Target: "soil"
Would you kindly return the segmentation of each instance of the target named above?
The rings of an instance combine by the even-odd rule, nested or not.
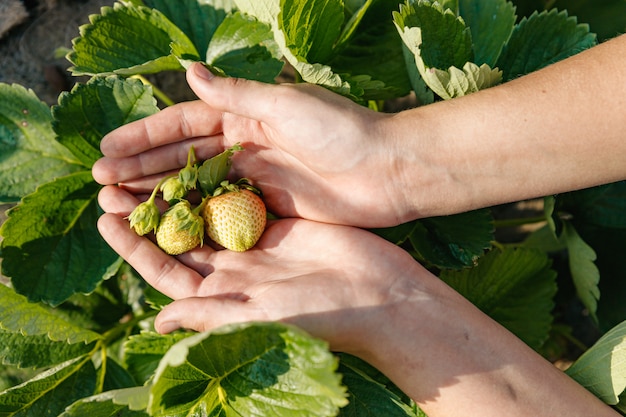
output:
[[[89,23],[89,15],[100,13],[101,7],[113,5],[114,0],[1,0],[0,9],[0,82],[9,84],[16,83],[33,90],[41,100],[51,105],[57,104],[59,93],[69,91],[76,82],[85,82],[88,78],[72,76],[68,70],[72,65],[59,50],[72,48],[72,39],[79,37],[79,26]],[[187,87],[183,72],[162,74],[147,77],[176,102],[196,98]]]

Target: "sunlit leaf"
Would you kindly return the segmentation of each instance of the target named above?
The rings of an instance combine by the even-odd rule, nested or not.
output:
[[[596,44],[596,34],[590,33],[588,25],[578,24],[575,17],[569,17],[566,11],[559,11],[553,9],[548,12],[534,13],[529,18],[523,18],[515,28],[496,65],[503,71],[505,81],[510,80],[537,70],[575,54]]]
[[[26,382],[0,393],[0,416],[57,416],[69,405],[81,398],[91,395],[95,389],[96,375],[92,362],[87,358],[79,357],[43,372]]]
[[[567,374],[594,394],[608,404],[615,405],[620,401],[620,396],[626,389],[626,322],[622,322],[604,335],[589,349],[579,357],[573,365],[566,370]]]
[[[96,222],[99,215],[96,199],[100,186],[92,179],[90,171],[81,171],[40,186],[36,192],[25,197],[20,204],[8,211],[8,219],[0,229],[0,233],[4,238],[1,243],[3,261],[1,265],[3,274],[10,277],[15,290],[32,301],[43,301],[52,305],[58,305],[77,292],[90,293],[103,280],[113,275],[119,266],[120,259],[101,237],[96,228]]]
[[[26,298],[4,285],[0,285],[0,328],[8,333],[30,336],[46,336],[52,341],[58,341],[71,344],[83,342],[88,343],[99,339],[100,335],[87,329],[78,326],[59,317],[40,305],[28,302]],[[26,339],[24,343],[31,343]]]
[[[64,147],[55,140],[55,134],[52,128],[52,117],[49,106],[39,100],[33,92],[18,85],[9,85],[0,83],[0,203],[16,202],[26,195],[34,192],[37,186],[52,179],[85,169],[75,157]]]
[[[176,45],[178,53],[200,58],[193,44],[182,31],[157,10],[128,3],[115,3],[113,7],[104,6],[101,10],[101,15],[90,15],[90,23],[80,27],[80,37],[73,40],[73,51],[66,57],[74,66],[70,69],[74,75],[88,75],[116,73],[122,75],[144,74],[170,70],[180,70],[181,66],[178,60],[172,53],[172,44]]]
[[[494,249],[480,259],[476,267],[458,271],[443,271],[441,278],[484,312],[515,334],[533,348],[538,349],[548,337],[552,321],[553,298],[556,292],[556,272],[551,269],[551,262],[547,255],[536,250],[519,248],[508,248],[503,250]]]
[[[150,87],[143,85],[142,81],[131,79],[124,79],[114,76],[104,78],[100,77],[93,78],[85,84],[77,84],[71,91],[60,96],[58,106],[53,107],[53,115],[55,119],[53,126],[58,136],[58,141],[73,152],[76,157],[87,167],[91,167],[96,160],[103,156],[100,150],[100,142],[104,135],[125,124],[152,114],[157,113],[158,109]]]
[[[276,323],[258,323],[226,326],[210,333],[203,333],[186,338],[172,347],[163,358],[155,374],[151,391],[151,400],[148,410],[154,416],[242,415],[251,416],[314,416],[319,417],[336,415],[339,407],[346,404],[344,390],[339,383],[339,375],[335,373],[337,362],[324,343],[313,338],[294,328]]]

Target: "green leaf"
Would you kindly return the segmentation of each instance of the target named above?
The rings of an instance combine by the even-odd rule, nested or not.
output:
[[[124,345],[124,351],[125,365],[129,371],[137,381],[144,383],[152,377],[160,361],[167,351],[175,344],[181,340],[192,335],[191,333],[175,333],[166,335],[162,335],[151,332],[142,332],[141,334],[132,336],[128,338]]]
[[[523,18],[515,28],[499,59],[497,65],[504,73],[504,80],[507,81],[529,73],[573,55],[596,44],[596,35],[589,32],[588,25],[578,24],[575,17],[569,17],[566,11],[558,12],[555,8],[548,12],[534,13],[528,18]]]
[[[462,19],[458,17],[449,9],[445,9],[437,2],[432,3],[422,0],[400,6],[400,12],[394,12],[393,19],[399,33],[405,43],[427,69],[433,68],[446,69],[452,66],[461,68],[468,62],[472,61],[472,42],[470,30],[465,25]]]
[[[227,177],[232,165],[232,156],[237,152],[242,151],[245,149],[238,143],[218,154],[204,161],[202,165],[198,169],[198,182],[203,195],[213,195],[214,192]]]
[[[99,215],[96,199],[100,186],[92,179],[90,171],[81,171],[40,186],[36,192],[25,197],[21,203],[7,212],[8,218],[0,229],[0,233],[4,238],[1,244],[3,261],[2,273],[11,279],[13,286],[18,293],[26,295],[30,301],[43,301],[52,305],[58,305],[73,294],[79,292],[90,293],[103,280],[113,275],[119,266],[120,259],[99,235],[95,224]]]
[[[102,361],[98,361],[97,371],[101,374],[104,374],[104,378],[102,386],[102,391],[109,391],[130,388],[137,386],[137,383],[130,373],[112,357],[106,357],[106,361],[103,367],[102,365]]]
[[[477,210],[450,216],[436,217],[417,220],[415,228],[410,236],[410,240],[415,250],[424,261],[441,268],[448,269],[457,269],[474,266],[477,261],[491,245],[494,235],[493,219],[489,210]]]
[[[148,417],[149,415],[144,411],[147,404],[149,393],[149,386],[142,386],[125,389],[109,391],[96,395],[80,399],[67,408],[59,417]]]
[[[27,337],[44,336],[54,342],[62,342],[66,344],[89,343],[99,339],[99,334],[78,326],[59,317],[42,306],[38,304],[28,302],[26,298],[4,285],[0,285],[0,328],[8,333],[23,335]],[[29,341],[25,339],[26,344],[38,340],[34,338]]]
[[[70,344],[65,341],[52,341],[48,335],[36,335],[30,336],[19,333],[11,332],[0,330],[0,360],[3,364],[15,366],[23,368],[40,368],[52,366],[86,354],[93,349],[93,344],[77,343]],[[0,327],[4,324],[0,322]]]
[[[209,45],[206,59],[208,64],[218,68],[230,76],[257,80],[272,83],[280,73],[284,65],[278,48],[274,41],[272,29],[268,25],[250,17],[246,17],[239,13],[228,15],[223,23],[218,27]]]
[[[276,19],[280,11],[280,0],[233,0],[237,9],[243,13],[254,17],[264,23],[272,25],[276,23]]]
[[[617,36],[626,32],[626,2],[623,0],[579,0],[575,1],[567,0],[554,0],[554,7],[562,9],[567,9],[570,14],[577,17],[580,21],[589,24],[593,32],[597,33],[599,38],[603,41]]]
[[[171,22],[158,10],[126,3],[115,3],[113,7],[102,7],[100,15],[90,15],[90,24],[80,26],[80,37],[73,40],[73,51],[66,57],[74,66],[70,69],[74,75],[88,75],[116,73],[122,75],[130,75],[182,69],[178,59],[170,53],[174,44],[179,55],[187,55],[199,59],[199,55],[193,44],[182,31]]]
[[[515,6],[510,2],[506,0],[483,0],[479,1],[471,0],[459,0],[459,11],[466,24],[470,29],[473,43],[474,61],[477,65],[486,64],[493,68],[496,63],[504,45],[508,40],[513,30],[516,21]]]
[[[407,404],[397,395],[380,382],[383,378],[378,375],[374,378],[369,374],[369,370],[364,370],[363,365],[353,360],[344,361],[343,356],[338,370],[342,376],[342,382],[347,386],[348,394],[349,404],[341,409],[339,416],[355,416],[364,417],[368,416],[405,417],[414,417],[416,416],[411,407]]]
[[[612,405],[618,404],[620,397],[626,390],[626,322],[622,322],[601,337],[593,346],[580,356],[572,366],[565,372],[580,384],[606,403]]]
[[[398,33],[391,23],[391,15],[393,10],[398,5],[392,2],[373,2],[368,0],[355,15],[358,19],[353,17],[348,24],[359,25],[351,28],[350,35],[344,33],[344,36],[349,38],[342,40],[343,44],[336,47],[334,56],[328,63],[336,73],[341,74],[351,85],[356,83],[355,77],[362,76],[368,76],[371,80],[369,84],[361,84],[364,100],[382,100],[405,96],[410,92],[411,85],[403,55],[403,45]]]
[[[205,60],[207,47],[216,30],[230,12],[233,11],[234,5],[231,0],[144,0],[146,6],[159,10],[192,41],[196,50],[200,53],[199,60]]]
[[[614,183],[573,192],[557,195],[558,210],[566,211],[572,215],[577,223],[584,223],[601,227],[626,229],[626,180]]]
[[[480,67],[473,63],[468,62],[464,65],[462,70],[455,67],[450,67],[446,70],[435,69],[435,68],[421,70],[418,61],[417,62],[423,78],[428,86],[438,95],[445,100],[463,96],[499,84],[502,78],[502,72],[497,69],[492,69],[486,64],[481,65]]]
[[[371,229],[372,232],[397,245],[401,245],[403,243],[410,237],[416,227],[416,221],[411,221],[397,226],[385,228]]]
[[[573,225],[568,221],[563,221],[563,231],[560,240],[567,246],[569,265],[571,274],[578,296],[593,318],[596,319],[597,303],[600,297],[600,291],[598,286],[600,279],[600,274],[598,269],[594,262],[596,259],[596,253],[579,235]]]
[[[440,278],[450,285],[480,309],[512,332],[534,349],[538,349],[548,337],[552,320],[553,298],[556,292],[556,274],[551,268],[551,263],[546,254],[535,250],[522,248],[508,248],[504,250],[494,249],[480,259],[475,268],[458,271],[443,271]]]
[[[340,386],[336,358],[329,352],[325,343],[315,339],[292,327],[276,323],[253,323],[226,326],[212,332],[199,334],[185,339],[173,346],[163,358],[155,374],[148,411],[154,416],[190,416],[213,415],[332,416],[337,414],[338,408],[346,404],[344,389]]]
[[[342,0],[310,0],[305,2],[297,0],[282,0],[281,5],[281,10],[278,16],[278,26],[284,33],[286,45],[293,54],[310,63],[326,63],[333,55],[333,48],[340,35],[344,20],[344,8]]]
[[[96,376],[92,362],[87,358],[80,357],[69,361],[43,372],[26,382],[0,393],[0,416],[56,416],[63,412],[66,407],[75,401],[92,394],[95,388]]]
[[[58,136],[58,141],[71,151],[84,165],[90,168],[103,155],[100,151],[100,142],[103,136],[116,128],[149,115],[156,113],[158,109],[150,87],[144,85],[140,80],[132,79],[123,79],[116,76],[110,76],[105,78],[94,77],[85,84],[78,84],[68,93],[62,93],[59,99],[59,105],[52,108],[52,112],[55,119],[54,128]]]
[[[405,45],[413,54],[413,59],[407,60],[407,64],[414,62],[423,81],[438,95],[445,100],[461,96],[487,88],[497,84],[501,81],[501,72],[496,69],[491,69],[486,63],[479,66],[471,62],[473,57],[471,33],[461,18],[456,16],[450,9],[445,9],[436,2],[418,1],[418,2],[401,6],[400,12],[394,12],[394,23]],[[417,87],[422,83],[414,82]]]
[[[0,83],[0,203],[17,202],[22,197],[35,191],[36,187],[44,182],[84,169],[76,158],[65,148],[56,142],[54,132],[52,128],[52,118],[49,107],[37,98],[34,92],[18,85],[11,85]]]

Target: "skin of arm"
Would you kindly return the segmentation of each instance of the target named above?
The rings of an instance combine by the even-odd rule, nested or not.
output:
[[[563,61],[496,87],[463,97],[403,112],[383,121],[396,136],[397,147],[403,147],[409,135],[419,135],[425,150],[397,152],[399,164],[405,165],[397,171],[408,174],[403,182],[415,200],[407,205],[413,209],[408,218],[450,213],[575,190],[626,179],[626,109],[626,34]],[[411,168],[416,165],[429,167],[417,180]]]
[[[425,269],[401,248],[365,230],[295,218],[272,221],[255,247],[242,254],[205,246],[176,257],[167,256],[149,240],[134,233],[124,218],[138,203],[136,197],[116,186],[107,186],[99,194],[99,203],[106,212],[99,220],[98,227],[105,240],[155,288],[175,300],[160,312],[155,321],[157,331],[167,333],[179,328],[207,331],[227,323],[270,320],[291,323],[328,342],[331,349],[359,356],[387,375],[431,417],[477,416],[598,417],[618,416],[615,412],[533,351],[522,342]]]

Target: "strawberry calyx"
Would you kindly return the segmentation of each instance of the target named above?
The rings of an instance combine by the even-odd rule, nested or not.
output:
[[[160,222],[161,214],[155,202],[156,196],[161,187],[170,177],[166,177],[161,180],[154,188],[148,200],[139,204],[126,218],[130,221],[130,226],[140,237],[152,231],[156,232],[156,230]]]
[[[227,180],[222,181],[219,186],[215,190],[212,195],[214,197],[221,195],[228,192],[237,192],[243,189],[248,190],[260,196],[262,192],[257,188],[251,185],[249,179],[245,178],[241,178],[234,183],[231,183]]]

